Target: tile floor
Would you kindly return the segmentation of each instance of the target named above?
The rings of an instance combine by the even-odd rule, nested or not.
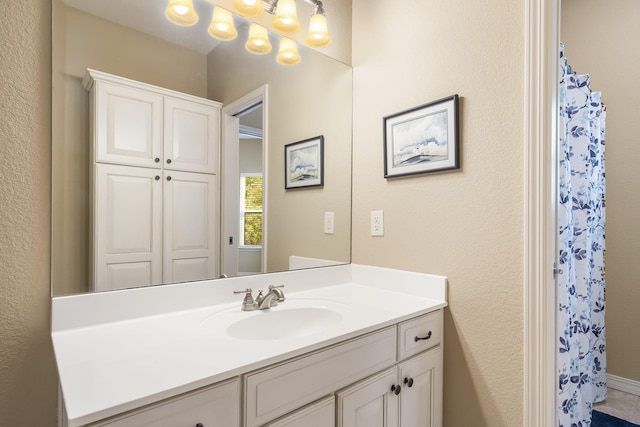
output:
[[[607,400],[601,403],[594,404],[593,408],[599,411],[628,421],[636,424],[640,424],[640,396],[635,395],[609,388],[607,389]]]

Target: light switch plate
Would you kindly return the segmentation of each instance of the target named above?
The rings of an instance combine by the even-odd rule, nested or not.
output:
[[[371,211],[371,236],[384,236],[384,229],[383,210],[377,211]]]
[[[324,221],[324,233],[333,235],[334,233],[334,229],[335,213],[333,212],[325,212]]]

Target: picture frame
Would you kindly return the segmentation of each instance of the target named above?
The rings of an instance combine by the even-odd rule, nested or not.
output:
[[[460,169],[458,109],[459,98],[457,94],[388,116],[383,118],[384,134],[384,178],[390,178],[449,170]]]
[[[285,145],[285,189],[292,189],[318,187],[324,186],[324,136],[320,135],[315,137]]]

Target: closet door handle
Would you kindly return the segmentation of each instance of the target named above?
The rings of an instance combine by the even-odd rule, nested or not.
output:
[[[425,337],[421,337],[415,336],[414,341],[416,342],[420,340],[426,340],[430,339],[432,335],[432,331],[429,331]]]

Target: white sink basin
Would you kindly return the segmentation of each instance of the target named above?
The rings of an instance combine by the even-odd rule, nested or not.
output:
[[[201,324],[201,328],[210,333],[222,334],[232,338],[244,340],[273,340],[286,339],[308,335],[320,332],[332,327],[343,320],[343,314],[346,307],[342,304],[333,302],[314,300],[287,300],[275,307],[265,310],[241,311],[240,307],[211,314]]]
[[[325,308],[315,307],[285,308],[283,305],[267,310],[256,311],[254,315],[233,323],[227,328],[227,334],[235,338],[251,340],[270,340],[288,338],[307,335],[319,332],[337,323],[342,319],[342,315],[335,311]]]

